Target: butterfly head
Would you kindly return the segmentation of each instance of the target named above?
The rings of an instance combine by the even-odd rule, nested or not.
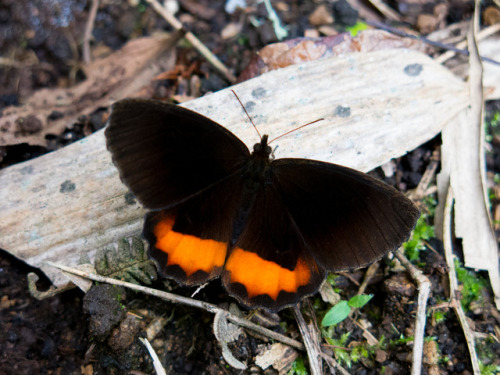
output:
[[[273,156],[271,155],[273,154],[272,149],[268,144],[268,135],[264,134],[262,138],[260,143],[256,143],[253,148],[253,155],[262,157],[266,159],[268,159]]]

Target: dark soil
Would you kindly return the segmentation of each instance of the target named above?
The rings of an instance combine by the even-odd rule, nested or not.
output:
[[[221,350],[212,332],[212,316],[200,311],[167,304],[156,299],[133,293],[101,287],[86,295],[76,289],[39,302],[29,295],[26,275],[34,270],[0,250],[0,374],[89,374],[154,373],[149,356],[137,338],[154,322],[165,318],[164,326],[153,343],[168,374],[229,374],[242,372],[230,368],[222,358]],[[0,111],[8,105],[17,105],[38,89],[50,87],[69,87],[85,78],[81,69],[81,39],[91,2],[80,0],[3,0],[0,4],[0,56],[10,59],[8,64],[0,64]],[[408,374],[411,364],[411,346],[404,339],[412,336],[416,306],[416,290],[412,283],[391,268],[390,261],[382,264],[366,291],[376,296],[359,314],[373,325],[368,329],[381,343],[366,356],[352,364],[351,374]],[[263,3],[255,5],[245,13],[227,14],[224,10],[225,1],[180,0],[181,9],[177,16],[192,31],[237,75],[245,68],[259,49],[277,40]],[[432,366],[426,365],[423,373],[471,374],[472,370],[462,329],[452,311],[441,302],[448,300],[446,268],[439,242],[423,250],[418,264],[433,283],[426,335],[438,344],[435,350],[439,360]],[[171,28],[144,1],[134,8],[127,2],[101,1],[93,32],[92,48],[104,47],[115,51],[130,39]],[[178,65],[184,68],[175,80],[165,80],[156,86],[158,96],[192,93],[183,91],[194,74],[201,79],[200,95],[229,86],[194,50],[181,43],[178,48]],[[104,126],[101,120],[104,110],[67,127],[65,131],[47,138],[47,147],[22,144],[0,146],[0,168],[36,157],[84,137],[90,127],[94,132]],[[353,10],[338,2],[334,10],[330,1],[294,1],[272,2],[283,24],[288,26],[288,39],[304,36],[307,30],[315,29],[308,17],[322,4],[341,21],[334,24],[340,29],[353,20]],[[432,153],[439,150],[441,140],[437,138],[397,161],[397,174],[385,181],[404,191],[415,188],[429,163]],[[486,287],[482,292],[481,304],[471,307],[468,313],[475,330],[498,340],[499,316],[492,306],[490,293]],[[246,334],[233,348],[236,357],[252,365],[254,356],[261,351],[262,340]],[[336,326],[330,333],[339,338],[348,331],[350,338],[342,344],[348,353],[360,342],[364,342],[363,331],[349,319]],[[357,293],[356,281],[362,280],[364,269],[347,276],[341,275],[335,281],[343,300]],[[201,299],[228,306],[231,302],[218,282],[213,282],[197,296]],[[486,340],[477,346],[485,364],[499,364],[500,343]],[[297,333],[291,313],[284,311],[269,325],[272,329],[292,335]],[[470,18],[472,2],[456,5],[446,19],[448,23]],[[500,172],[500,138],[494,133],[493,151],[488,158],[488,166],[495,173]],[[237,38],[223,39],[220,33],[228,24],[243,21],[243,29]],[[433,3],[406,13],[407,27],[415,27],[419,13],[432,13]],[[316,296],[312,304],[320,317],[328,307]],[[114,319],[104,321],[107,312],[114,309],[121,311]],[[168,284],[176,293],[190,295],[191,291]],[[445,320],[436,319],[435,311],[445,312]],[[108,295],[114,308],[101,299]],[[165,288],[164,281],[157,281],[156,287]],[[251,373],[263,373],[254,365]],[[381,169],[372,173],[383,178]],[[401,0],[399,9],[407,9]]]

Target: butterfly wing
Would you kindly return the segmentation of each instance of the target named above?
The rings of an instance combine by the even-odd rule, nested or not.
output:
[[[248,148],[235,136],[226,129],[202,115],[178,106],[153,100],[137,99],[125,99],[114,104],[108,127],[106,131],[107,146],[120,173],[120,177],[146,208],[159,209],[171,207],[181,202],[226,178],[240,169],[249,156]]]
[[[253,208],[249,214],[245,228],[228,258],[222,275],[225,288],[243,303],[250,306],[263,306],[275,311],[295,303],[305,295],[314,293],[324,279],[326,271],[337,271],[353,269],[365,266],[400,246],[409,236],[419,216],[418,210],[411,201],[398,191],[378,180],[358,171],[337,165],[304,159],[279,159],[272,162],[268,181],[257,194]]]
[[[150,244],[150,254],[157,260],[163,274],[174,279],[183,285],[199,285],[219,276],[225,263],[227,252],[232,236],[234,222],[241,199],[243,183],[238,173],[232,176],[194,196],[172,209],[149,212],[146,217],[143,234]]]
[[[231,237],[233,221],[238,208],[243,183],[240,178],[240,170],[248,159],[249,153],[247,148],[238,138],[221,126],[205,117],[184,108],[152,100],[126,99],[114,104],[109,124],[106,130],[107,145],[120,172],[121,178],[144,206],[154,210],[146,215],[144,235],[150,243],[150,253],[158,262],[163,274],[185,284],[200,284],[220,275]]]
[[[295,304],[302,298],[315,292],[325,277],[325,270],[311,255],[303,238],[287,206],[274,185],[266,183],[262,185],[256,193],[252,208],[249,212],[242,232],[235,243],[227,260],[222,275],[222,281],[227,291],[245,305],[252,307],[265,307],[271,310],[278,310],[285,306]]]
[[[329,271],[337,271],[355,269],[365,266],[380,258],[389,252],[395,250],[408,239],[420,215],[418,210],[412,201],[396,190],[379,180],[358,171],[338,165],[303,159],[279,159],[272,163],[272,177],[281,198],[289,210],[304,240],[317,262]]]

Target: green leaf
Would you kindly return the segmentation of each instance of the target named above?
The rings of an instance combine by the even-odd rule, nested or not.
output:
[[[360,32],[358,31],[366,30],[368,29],[368,25],[364,22],[360,21],[358,21],[355,25],[346,27],[346,30],[354,37]]]
[[[331,308],[325,315],[322,321],[322,325],[326,327],[330,326],[335,325],[347,318],[351,310],[349,306],[347,301],[341,301]]]
[[[348,305],[352,308],[360,308],[362,307],[371,300],[373,296],[372,294],[368,295],[360,294],[362,295],[357,295],[353,297],[348,301]]]

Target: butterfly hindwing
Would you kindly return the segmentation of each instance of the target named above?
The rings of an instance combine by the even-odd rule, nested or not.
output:
[[[236,297],[239,301],[248,306],[261,306],[273,310],[297,303],[303,296],[315,293],[325,276],[325,271],[310,255],[306,244],[289,211],[273,185],[265,183],[256,193],[252,207],[249,212],[243,229],[232,249],[225,266],[222,277],[224,285],[230,294]]]
[[[219,276],[226,260],[228,247],[232,237],[234,222],[240,203],[243,185],[240,175],[237,173],[171,209],[149,212],[146,216],[143,234],[150,244],[150,254],[156,259],[163,274],[185,285],[199,285]]]

